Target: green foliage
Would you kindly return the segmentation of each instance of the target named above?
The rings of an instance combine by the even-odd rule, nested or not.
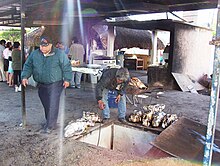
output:
[[[21,39],[21,30],[19,29],[10,29],[8,30],[3,30],[5,31],[1,32],[0,37],[1,39],[5,39],[7,41],[16,42],[14,41],[19,41],[20,43]]]
[[[216,36],[216,24],[217,26],[216,22],[212,24],[214,25],[211,26],[211,29],[213,30],[213,34],[212,32],[214,39]]]

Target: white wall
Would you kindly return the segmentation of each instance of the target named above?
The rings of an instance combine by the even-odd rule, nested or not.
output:
[[[173,66],[172,71],[174,72],[186,74],[191,75],[198,79],[199,78],[204,74],[211,74],[213,69],[212,69],[214,53],[213,50],[214,46],[209,45],[209,41],[213,40],[212,39],[212,31],[202,28],[181,24],[177,24],[175,25],[174,40],[173,61]]]

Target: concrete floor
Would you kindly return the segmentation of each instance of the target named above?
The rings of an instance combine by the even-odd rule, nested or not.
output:
[[[22,122],[21,93],[15,93],[13,88],[9,87],[4,83],[0,82],[0,98],[1,102],[0,109],[0,132],[2,140],[0,143],[6,147],[11,148],[11,142],[15,141],[14,138],[19,137],[18,145],[13,145],[13,147],[21,146],[20,150],[24,147],[29,147],[26,149],[31,149],[33,145],[41,144],[41,148],[45,148],[45,142],[39,143],[42,139],[40,135],[36,135],[42,127],[45,122],[43,107],[42,106],[37,93],[37,88],[29,86],[25,89],[26,111],[26,117],[27,123],[26,132],[31,132],[33,137],[33,140],[28,140],[27,145],[20,144],[20,140],[26,140],[32,137],[27,136],[31,134],[25,134],[21,131],[17,129]],[[189,93],[190,92],[172,91],[165,91],[156,98],[156,93],[146,94],[148,97],[142,100],[142,103],[136,105],[137,107],[129,103],[127,105],[127,114],[130,114],[135,109],[139,109],[141,110],[144,105],[159,103],[166,105],[165,112],[170,113],[176,113],[179,117],[184,116],[206,125],[207,123],[209,108],[209,103],[210,97],[202,95]],[[101,112],[98,108],[95,98],[94,92],[95,88],[95,84],[87,83],[80,89],[66,89],[64,93],[64,97],[61,103],[61,109],[58,121],[61,127],[65,127],[70,121],[81,117],[83,111],[97,112],[97,113],[101,114]],[[77,155],[83,155],[79,159],[80,162],[86,162],[84,158],[86,154],[89,160],[94,160],[92,165],[100,165],[98,164],[93,164],[100,160],[100,155],[104,155],[103,154],[101,149],[99,154],[94,154],[88,157],[89,153],[87,153],[83,150],[79,150],[82,145],[73,141],[71,146],[75,147],[74,149],[74,155],[77,159]],[[109,151],[108,154],[113,156],[110,162],[107,156],[102,158],[104,163],[108,161],[110,165],[121,162],[123,159],[130,160],[129,156],[125,155],[120,158],[116,157],[118,155]],[[19,161],[19,153],[23,154],[23,156],[30,155],[19,151],[20,152],[16,152],[17,157],[11,156],[11,151],[7,162],[11,164],[11,157]],[[111,109],[111,119],[117,121],[117,109]],[[217,114],[217,120],[216,129],[220,130],[220,123],[218,123],[220,115],[220,111]],[[19,163],[25,164],[33,161],[27,157],[28,159],[25,163],[23,158]],[[85,149],[92,151],[89,146],[85,145]],[[55,159],[52,163],[46,160],[44,161],[52,164],[56,163]],[[6,145],[8,138],[12,139]],[[8,157],[4,155],[1,155],[4,159]],[[68,159],[67,165],[71,163]],[[65,144],[70,144],[69,140]],[[69,145],[65,148],[70,149]],[[67,155],[67,158],[73,156]],[[39,141],[37,137],[41,138]],[[5,155],[5,151],[2,151]],[[99,164],[103,166],[103,163]],[[83,165],[82,163],[77,165]],[[1,159],[0,164],[1,166]]]
[[[169,91],[164,91],[157,99],[155,96],[156,93],[151,93],[145,94],[149,97],[142,100],[142,104],[137,104],[137,108],[129,103],[127,105],[127,114],[131,113],[135,109],[141,109],[145,105],[156,103],[161,103],[166,105],[165,111],[172,113],[176,113],[180,116],[185,116],[200,122],[207,125],[207,121],[209,106],[210,96],[207,96],[198,94],[194,94],[187,92],[175,91],[177,90]],[[73,89],[67,88],[64,93],[64,97],[61,103],[61,112],[64,113],[64,121],[66,125],[70,121],[81,117],[83,111],[97,112],[101,115],[101,111],[98,108],[95,98],[95,84],[88,83],[86,82],[81,89]],[[1,100],[0,113],[1,114],[0,119],[0,123],[6,123],[10,122],[10,125],[17,125],[22,122],[21,105],[21,92],[15,93],[13,88],[8,86],[4,83],[0,82],[0,96]],[[28,86],[25,91],[26,108],[27,116],[27,124],[32,125],[40,127],[39,125],[44,123],[44,111],[37,93],[37,88],[30,86]],[[112,109],[111,114],[112,118],[117,118],[117,109]],[[216,127],[220,130],[220,123],[217,123]],[[218,112],[217,121],[219,116],[220,112]]]

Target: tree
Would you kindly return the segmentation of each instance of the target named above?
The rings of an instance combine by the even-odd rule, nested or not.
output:
[[[21,39],[21,30],[19,29],[8,29],[10,30],[6,30],[1,33],[0,36],[1,39],[5,39],[7,41],[16,42],[14,41],[19,41],[20,43]]]

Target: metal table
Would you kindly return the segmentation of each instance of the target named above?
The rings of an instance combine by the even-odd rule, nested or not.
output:
[[[94,68],[84,67],[78,66],[80,67],[72,67],[72,71],[80,72],[84,74],[91,74],[99,76],[103,74],[102,73],[103,68]]]
[[[92,68],[84,66],[75,66],[77,67],[72,67],[72,71],[77,72],[81,72],[83,76],[83,84],[84,86],[83,86],[85,90],[85,83],[86,78],[85,75],[88,74],[93,74],[95,76],[101,76],[102,74],[102,72],[103,68]]]

